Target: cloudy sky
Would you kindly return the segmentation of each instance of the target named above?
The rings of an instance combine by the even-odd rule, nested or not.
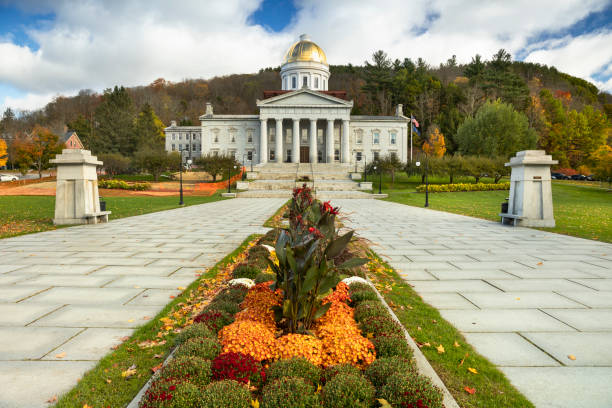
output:
[[[255,72],[263,67],[278,66],[286,50],[301,33],[307,33],[325,50],[330,64],[362,64],[376,50],[383,49],[393,58],[423,58],[434,66],[456,54],[459,62],[468,62],[477,53],[488,58],[501,47],[507,49],[515,59],[543,63],[591,81],[604,90],[612,91],[612,0],[290,0],[0,0],[0,111],[8,106],[18,109],[34,109],[42,107],[56,95],[71,95],[85,88],[99,91],[117,84],[129,86],[145,85],[160,77],[173,81],[189,78],[209,78],[216,75]]]

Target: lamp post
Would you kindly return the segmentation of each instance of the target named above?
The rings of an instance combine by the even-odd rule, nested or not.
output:
[[[251,160],[251,172],[253,172],[253,163],[256,152],[257,151],[253,150]]]
[[[365,154],[365,153],[363,154],[364,160],[364,182],[367,182],[367,158]]]
[[[183,196],[183,179],[182,175],[183,169],[183,154],[184,150],[181,150],[180,153],[180,166],[179,170],[180,176],[180,199],[179,204],[180,206],[184,205]]]
[[[426,188],[425,193],[425,203],[424,207],[428,207],[429,206],[428,197],[428,160],[426,155],[425,160],[425,169],[424,167],[425,173],[425,184]],[[418,161],[415,163],[417,167],[420,167],[420,161]]]
[[[381,185],[382,187],[382,167],[378,166],[373,166],[373,172],[375,172],[378,168],[379,172],[379,193],[377,194],[382,194]]]
[[[355,157],[355,172],[356,174],[358,170],[357,167],[358,163],[357,162],[357,156],[356,151],[357,150],[353,149],[353,153]]]
[[[231,193],[231,167],[232,169],[231,165],[228,169],[228,193]],[[232,167],[235,169],[238,167],[235,165]]]
[[[243,163],[242,170],[243,168],[242,176],[242,180],[244,181],[246,177],[246,173],[245,160],[247,153],[244,153],[243,156]]]

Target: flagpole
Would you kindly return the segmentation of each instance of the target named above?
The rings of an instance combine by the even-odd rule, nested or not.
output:
[[[409,124],[410,130],[410,160],[412,163],[413,157],[413,143],[412,128],[413,124],[412,121],[413,117],[411,112],[410,119],[410,126]]]

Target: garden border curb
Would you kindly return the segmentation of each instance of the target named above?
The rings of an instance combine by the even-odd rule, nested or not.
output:
[[[388,311],[393,319],[400,325],[403,331],[405,339],[411,349],[412,349],[417,368],[421,374],[425,375],[431,380],[433,384],[440,388],[443,394],[443,402],[445,408],[461,408],[458,404],[443,382],[428,361],[397,316],[370,280],[355,276],[354,276],[349,278],[343,279],[343,282],[349,281],[350,283],[361,282],[368,284],[375,292],[378,298]]]

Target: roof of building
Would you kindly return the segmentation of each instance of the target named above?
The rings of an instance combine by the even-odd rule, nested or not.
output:
[[[351,115],[350,118],[351,120],[360,121],[358,120],[371,121],[406,121],[409,119],[402,116],[383,116],[363,115]]]
[[[278,96],[286,93],[295,92],[295,90],[264,90],[263,93],[263,99],[266,99]],[[347,100],[347,91],[334,90],[336,91],[315,91],[321,93],[341,99]]]
[[[72,130],[68,130],[65,134],[61,136],[61,142],[65,143],[66,142],[68,141],[73,134],[76,134],[76,131]]]
[[[291,46],[284,57],[283,64],[300,61],[316,62],[328,65],[325,53],[323,51],[318,45],[311,41],[307,34],[300,35],[300,40]]]

